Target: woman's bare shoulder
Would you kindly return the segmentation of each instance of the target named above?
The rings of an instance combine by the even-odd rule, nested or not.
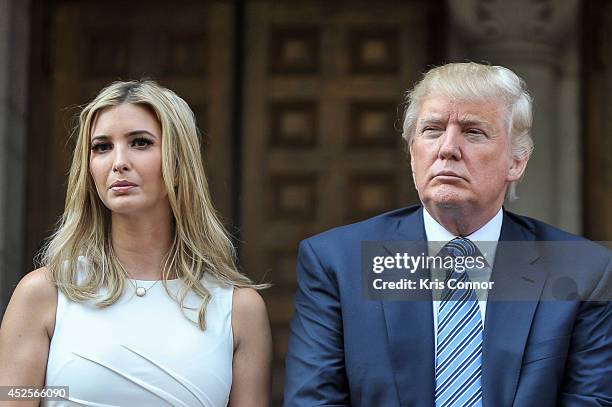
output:
[[[44,266],[25,275],[18,284],[15,291],[16,294],[29,298],[36,298],[38,301],[43,300],[54,300],[57,294],[57,290],[52,278],[50,271]]]
[[[259,331],[265,331],[269,330],[268,316],[266,306],[262,297],[255,289],[249,288],[235,288],[233,295],[232,318],[232,324],[234,331],[237,346],[241,339],[245,335]]]
[[[246,287],[244,288],[235,288],[233,294],[233,312],[240,314],[245,314],[249,316],[255,316],[258,314],[266,313],[266,308],[265,303],[262,297],[255,289]]]
[[[11,300],[14,310],[31,321],[37,321],[43,324],[50,337],[54,331],[55,313],[57,305],[57,290],[49,271],[46,267],[42,267],[27,274],[23,277],[16,287]]]
[[[25,384],[39,386],[44,383],[45,366],[48,357],[50,340],[53,334],[57,301],[54,295],[56,291],[48,271],[43,268],[29,273],[21,279],[14,291],[3,318],[0,334],[0,381],[4,384]]]

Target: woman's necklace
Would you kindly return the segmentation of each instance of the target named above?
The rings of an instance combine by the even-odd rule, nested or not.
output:
[[[156,285],[159,281],[160,280],[157,280],[151,285],[147,288],[143,287],[138,284],[138,280],[129,280],[134,283],[135,287],[136,287],[135,292],[138,297],[144,297],[151,288]]]

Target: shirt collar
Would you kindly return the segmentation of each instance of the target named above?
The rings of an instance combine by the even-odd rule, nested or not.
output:
[[[500,208],[496,215],[492,218],[482,227],[466,237],[474,242],[482,253],[485,254],[488,260],[492,261],[495,254],[496,244],[499,240],[503,219],[503,210]],[[428,242],[440,242],[439,246],[434,249],[438,250],[445,244],[456,237],[446,229],[431,216],[425,207],[423,207],[424,228]],[[429,248],[434,250],[433,246]]]
[[[473,241],[498,241],[500,236],[503,219],[503,212],[501,208],[492,219],[491,219],[482,227],[465,238],[467,238]],[[425,207],[423,207],[424,224],[426,235],[428,241],[436,241],[447,242],[458,236],[454,235],[446,229],[431,216]]]

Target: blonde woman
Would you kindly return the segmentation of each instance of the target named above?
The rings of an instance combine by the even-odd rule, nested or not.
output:
[[[271,336],[264,302],[253,288],[260,288],[236,270],[233,247],[213,208],[200,154],[199,139],[192,111],[178,95],[150,81],[112,83],[82,110],[70,174],[65,209],[59,226],[44,248],[42,259],[43,267],[26,275],[18,285],[9,304],[0,330],[0,385],[23,386],[69,386],[69,396],[66,400],[45,402],[50,405],[131,406],[265,406],[269,404]]]

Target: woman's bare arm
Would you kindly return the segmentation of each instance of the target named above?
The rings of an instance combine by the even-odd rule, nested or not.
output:
[[[35,386],[40,387],[44,385],[49,346],[55,323],[55,313],[57,305],[57,291],[45,268],[41,268],[30,273],[21,280],[15,289],[5,313],[0,330],[0,386]],[[0,402],[0,406],[19,406],[38,405],[38,401]]]
[[[233,380],[231,389],[229,406],[233,407],[237,406],[244,407],[268,407],[270,403],[272,344],[271,333],[265,303],[261,297],[255,290],[248,288],[234,290],[232,317],[232,324],[234,336]]]

